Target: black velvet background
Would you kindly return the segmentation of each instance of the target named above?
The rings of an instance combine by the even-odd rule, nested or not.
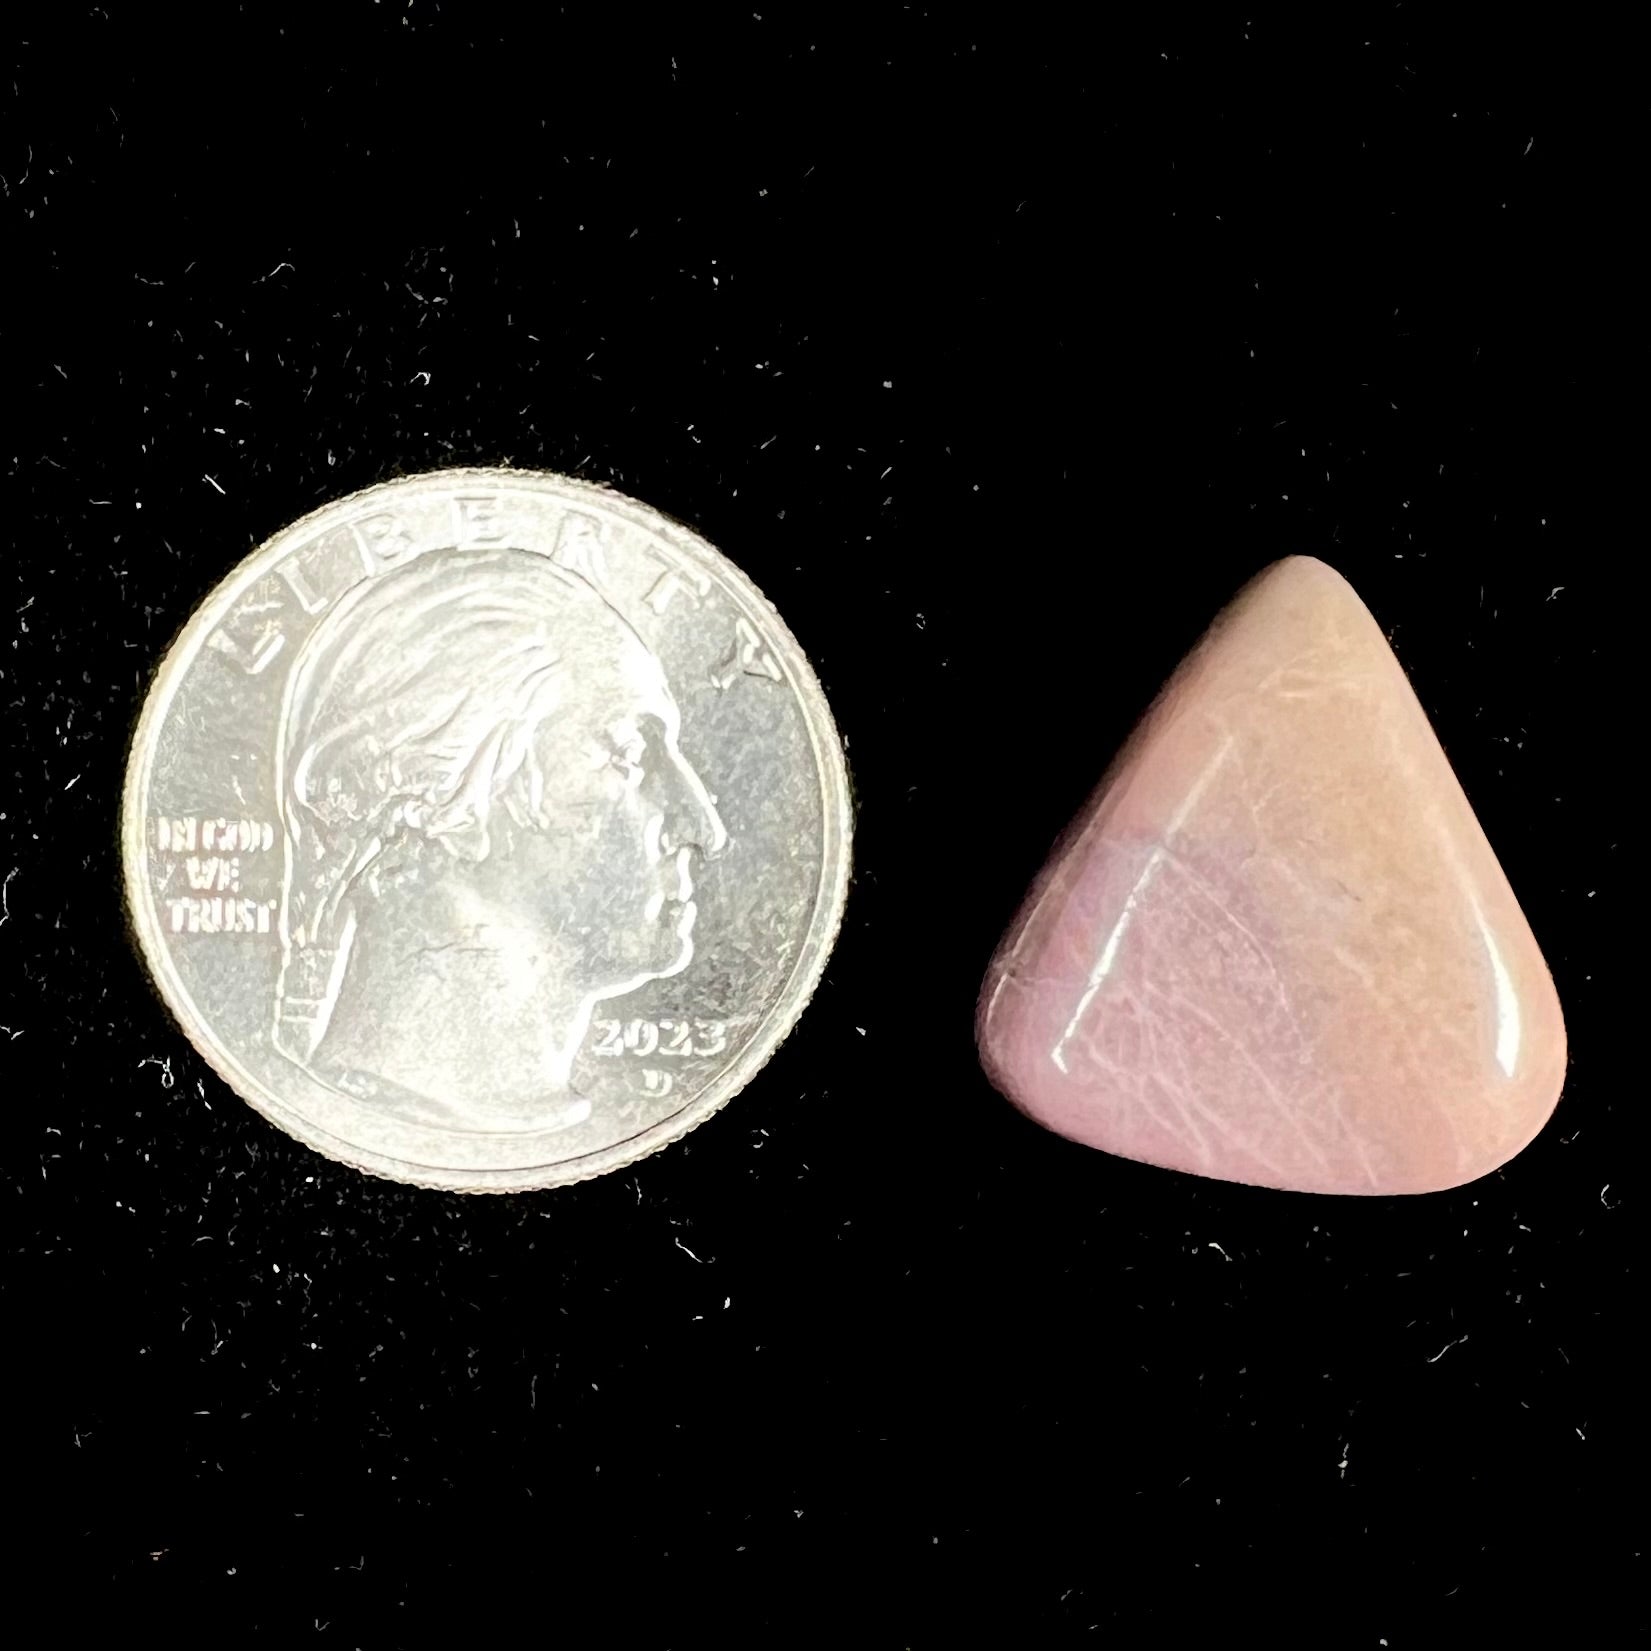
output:
[[[1634,924],[1619,792],[1630,604],[1607,498],[1630,463],[1610,392],[1626,349],[1607,289],[1621,164],[1580,73],[1611,41],[1516,36],[1503,13],[1447,30],[1425,9],[1218,12],[1123,25],[1061,12],[711,10],[667,24],[613,6],[484,26],[468,7],[339,5],[314,24],[279,6],[213,11],[187,31],[144,8],[72,8],[8,26],[0,114],[4,386],[0,823],[5,1351],[12,1605],[167,1643],[395,1646],[530,1633],[570,1644],[1520,1643],[1643,1625],[1638,1264],[1644,1078],[1609,940]],[[721,1117],[631,1173],[540,1196],[469,1200],[371,1182],[290,1143],[212,1078],[153,995],[123,931],[114,825],[126,744],[149,671],[198,598],[256,542],[319,502],[382,478],[457,461],[553,468],[611,482],[696,525],[758,580],[814,658],[847,740],[860,805],[856,887],[819,997],[772,1065]],[[1289,550],[1321,554],[1351,577],[1395,642],[1539,934],[1567,1006],[1573,1068],[1553,1124],[1503,1172],[1445,1196],[1351,1202],[1263,1193],[1153,1171],[1065,1144],[1017,1117],[977,1073],[969,1025],[980,971],[1045,849],[1180,653],[1244,577]]]

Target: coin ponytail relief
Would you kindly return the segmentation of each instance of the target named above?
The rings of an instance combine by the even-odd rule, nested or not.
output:
[[[308,1065],[324,1034],[349,957],[355,926],[354,911],[347,911],[336,943],[309,939],[301,928],[289,934],[285,902],[281,921],[283,954],[276,992],[274,1039],[277,1050],[301,1065]]]
[[[283,950],[275,1003],[275,1044],[288,1058],[307,1065],[324,1036],[347,971],[357,925],[356,902],[363,887],[369,897],[418,879],[425,856],[478,865],[492,849],[489,821],[495,791],[515,770],[503,772],[501,758],[526,743],[508,721],[491,722],[455,712],[433,720],[428,706],[403,693],[374,706],[370,719],[346,719],[341,730],[316,726],[314,698],[302,694],[314,676],[299,669],[284,726],[295,748],[281,765],[279,806],[284,832],[284,859],[278,930]],[[467,736],[462,744],[433,752],[417,732],[433,721]]]

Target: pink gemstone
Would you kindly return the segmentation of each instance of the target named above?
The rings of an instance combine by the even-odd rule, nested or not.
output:
[[[1567,1046],[1557,993],[1528,923],[1417,699],[1375,621],[1345,580],[1318,560],[1296,557],[1275,564],[1242,590],[1179,668],[1045,868],[995,956],[983,988],[977,1034],[987,1073],[1015,1104],[1049,1129],[1112,1153],[1206,1176],[1279,1188],[1338,1193],[1407,1193],[1449,1188],[1485,1174],[1519,1153],[1549,1118],[1562,1086]]]

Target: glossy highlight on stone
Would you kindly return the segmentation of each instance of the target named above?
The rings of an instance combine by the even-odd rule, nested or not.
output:
[[[1310,557],[1277,562],[1242,590],[1175,673],[1041,873],[990,965],[976,1028],[983,1062],[995,1085],[1028,1115],[1056,1132],[1111,1153],[1200,1175],[1277,1188],[1349,1194],[1415,1193],[1454,1187],[1497,1169],[1530,1142],[1551,1114],[1563,1082],[1567,1050],[1559,999],[1530,927],[1416,696],[1372,616],[1340,574]]]

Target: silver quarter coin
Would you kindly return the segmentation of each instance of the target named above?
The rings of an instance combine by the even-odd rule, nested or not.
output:
[[[819,684],[796,641],[746,576],[694,533],[621,494],[554,475],[458,469],[402,479],[335,502],[287,528],[243,561],[193,615],[159,668],[135,735],[123,801],[123,860],[132,922],[150,971],[188,1036],[226,1082],[270,1120],[327,1156],[408,1183],[472,1191],[540,1188],[584,1179],[635,1162],[703,1121],[753,1078],[806,1006],[836,935],[847,888],[851,810],[843,753]]]

